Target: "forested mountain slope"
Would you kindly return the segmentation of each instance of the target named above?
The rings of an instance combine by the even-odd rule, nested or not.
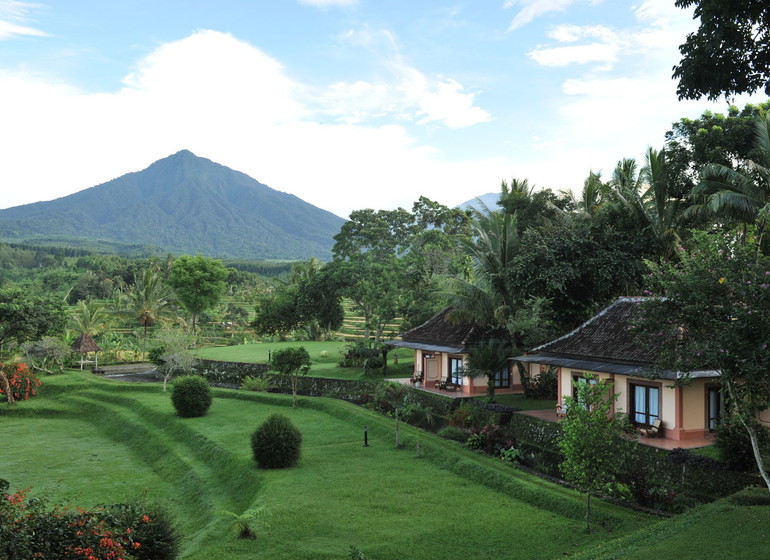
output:
[[[120,246],[152,246],[163,252],[202,254],[218,257],[237,257],[253,259],[286,259],[329,258],[334,236],[344,222],[342,218],[305,202],[293,195],[277,191],[244,174],[184,150],[156,162],[143,171],[128,174],[108,182],[59,199],[0,210],[0,240],[90,247],[104,241],[120,252]]]

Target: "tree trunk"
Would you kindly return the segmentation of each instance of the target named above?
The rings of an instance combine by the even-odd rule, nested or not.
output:
[[[0,386],[2,386],[3,391],[6,395],[8,404],[10,405],[14,403],[13,394],[9,382],[8,378],[4,372],[0,371]]]
[[[292,393],[292,407],[296,409],[296,398],[298,386],[298,375],[292,375],[291,377]]]
[[[395,446],[396,448],[400,448],[400,435],[399,414],[398,409],[396,409],[395,414],[396,425],[395,430]]]
[[[756,431],[751,424],[742,420],[749,435],[756,463],[759,471],[769,491],[770,491],[770,476],[769,476],[762,457],[757,437]]]
[[[591,493],[589,492],[588,491],[587,496],[586,513],[585,517],[586,525],[586,533],[590,533],[590,507]]]
[[[725,384],[731,401],[736,414],[739,420],[746,430],[749,436],[756,464],[759,472],[765,484],[770,492],[770,479],[762,457],[755,429],[751,422],[747,420],[745,416],[741,411],[731,382],[726,382]]]

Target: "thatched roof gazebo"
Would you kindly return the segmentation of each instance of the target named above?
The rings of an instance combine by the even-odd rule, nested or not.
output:
[[[89,363],[94,363],[94,368],[98,368],[98,360],[97,353],[102,350],[96,343],[91,336],[86,333],[83,333],[74,341],[71,347],[74,352],[81,354],[80,365],[80,369],[83,369],[84,364]],[[94,360],[88,360],[88,353],[94,353]]]

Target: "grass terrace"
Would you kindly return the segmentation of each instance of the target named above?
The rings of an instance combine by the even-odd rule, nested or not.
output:
[[[63,375],[45,378],[41,394],[30,401],[0,407],[5,441],[14,451],[0,457],[0,474],[16,489],[32,486],[32,494],[83,506],[124,501],[143,494],[170,507],[184,536],[182,559],[349,559],[351,545],[357,546],[370,559],[425,559],[488,558],[505,559],[562,558],[634,532],[656,521],[650,516],[596,501],[597,532],[583,533],[583,496],[441,439],[403,425],[403,448],[395,449],[393,420],[342,401],[302,398],[298,409],[290,409],[290,396],[217,389],[213,405],[206,417],[189,419],[176,418],[168,394],[156,384],[127,384],[96,378],[85,372],[71,371]],[[297,469],[260,471],[250,456],[249,435],[263,419],[276,410],[288,415],[304,434],[303,456]],[[222,511],[247,515],[261,507],[261,512],[251,523],[258,537],[254,540],[238,540],[231,528],[232,519]],[[363,447],[363,426],[369,426],[370,447]],[[419,436],[422,456],[417,458],[414,444]]]
[[[236,362],[253,363],[267,363],[272,352],[290,347],[305,347],[310,355],[313,364],[308,375],[315,377],[320,377],[342,379],[375,379],[380,380],[384,378],[411,377],[413,370],[414,354],[412,350],[401,348],[395,349],[389,353],[387,371],[385,377],[380,369],[371,370],[369,376],[364,378],[362,368],[339,367],[339,362],[348,343],[337,341],[295,341],[289,342],[258,343],[223,347],[201,348],[195,352],[196,356],[202,359]],[[398,363],[394,364],[396,358]]]

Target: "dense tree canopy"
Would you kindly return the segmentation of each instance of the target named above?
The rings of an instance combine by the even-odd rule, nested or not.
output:
[[[701,21],[697,31],[688,35],[685,43],[680,46],[682,58],[679,64],[674,67],[673,77],[679,80],[677,91],[679,99],[698,99],[705,96],[714,101],[723,95],[728,98],[744,93],[752,93],[761,89],[770,96],[770,13],[766,0],[676,0],[675,5],[681,8],[695,7],[694,16]]]
[[[62,333],[66,324],[66,316],[63,303],[60,299],[54,297],[32,294],[18,288],[0,289],[0,346],[13,342],[20,344],[27,341],[37,340],[47,335],[57,335]]]
[[[203,312],[215,306],[220,300],[226,288],[225,280],[228,275],[227,270],[220,261],[199,255],[195,256],[183,255],[174,261],[171,267],[168,281],[182,305],[191,313],[193,331],[197,326],[197,317]]]
[[[655,345],[662,348],[658,356],[658,369],[687,374],[677,379],[676,384],[688,383],[690,372],[701,370],[715,370],[728,396],[730,411],[744,425],[752,442],[758,467],[770,489],[770,479],[763,464],[757,441],[755,419],[758,412],[770,407],[770,258],[761,253],[756,239],[751,235],[743,242],[743,236],[733,232],[714,234],[697,231],[686,249],[682,250],[677,264],[665,263],[655,267],[649,279],[652,288],[665,298],[650,299],[644,309],[645,320],[638,326],[645,335],[655,339]]]

